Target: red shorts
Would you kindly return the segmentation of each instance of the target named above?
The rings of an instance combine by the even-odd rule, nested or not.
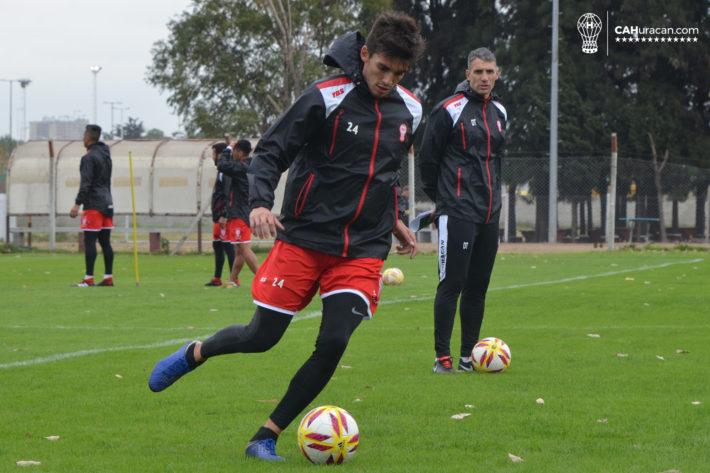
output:
[[[251,231],[249,225],[244,221],[240,219],[231,219],[226,222],[223,228],[219,223],[215,223],[213,227],[213,241],[221,241],[235,244],[251,242]]]
[[[255,304],[283,313],[293,315],[307,306],[320,286],[321,299],[340,293],[352,293],[362,298],[368,306],[366,317],[371,318],[376,311],[382,284],[380,272],[384,261],[378,258],[346,258],[304,248],[278,240],[257,272],[252,283],[252,294]]]
[[[99,231],[103,229],[113,229],[112,217],[106,215],[97,210],[83,210],[81,217],[80,228],[84,231]]]

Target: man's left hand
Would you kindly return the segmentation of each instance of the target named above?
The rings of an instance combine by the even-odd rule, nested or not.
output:
[[[71,218],[74,218],[78,216],[79,212],[80,206],[75,204],[71,209],[69,214]]]
[[[396,246],[396,252],[401,255],[409,254],[411,258],[415,257],[417,250],[417,242],[414,234],[402,220],[398,220],[393,231],[393,235],[396,237],[400,244]]]

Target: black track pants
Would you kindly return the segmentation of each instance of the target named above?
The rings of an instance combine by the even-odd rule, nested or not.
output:
[[[293,377],[285,394],[271,415],[271,421],[284,430],[309,403],[313,401],[326,385],[332,376],[346,348],[351,336],[362,320],[362,316],[354,313],[367,314],[367,305],[361,297],[350,293],[340,293],[323,298],[323,313],[319,332],[313,353]],[[234,325],[221,330],[203,342],[200,353],[206,358],[222,354],[263,352],[268,350],[279,341],[290,323],[292,317],[263,307],[258,307],[249,325]]]
[[[450,344],[458,300],[460,296],[461,341],[461,356],[470,357],[474,345],[478,340],[484,313],[485,299],[498,247],[498,221],[487,224],[478,224],[443,215],[438,218],[439,238],[439,279],[434,306],[435,330],[435,351],[437,357],[450,355]]]

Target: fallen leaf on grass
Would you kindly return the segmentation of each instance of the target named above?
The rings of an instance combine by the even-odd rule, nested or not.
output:
[[[514,463],[519,463],[524,461],[524,459],[518,456],[511,453],[508,453],[508,458]]]
[[[618,352],[620,353],[616,353],[616,356],[622,358],[630,356],[626,353],[624,353]]]
[[[593,333],[588,333],[587,336],[591,338],[600,338],[601,336],[599,334]]]
[[[350,369],[353,367],[349,365],[341,365],[341,368],[346,369]]]
[[[451,419],[460,420],[471,415],[470,413],[458,413],[460,414],[455,414],[451,416]]]
[[[599,418],[601,419],[597,419],[597,423],[606,424],[608,423],[608,419],[606,418]]]
[[[665,358],[664,357],[660,355],[656,355],[656,357],[658,360],[665,361]]]
[[[163,298],[165,297],[165,294],[163,293],[159,293],[160,297]]]
[[[692,401],[691,404],[694,405],[699,405],[703,402],[699,401]]]
[[[636,279],[632,277],[627,277],[626,276],[625,281],[633,281]]]
[[[120,374],[115,374],[115,377],[118,379],[123,379],[123,376]]]
[[[34,466],[41,465],[41,462],[32,460],[21,460],[16,462],[16,464],[19,466]]]
[[[537,398],[535,402],[540,405],[544,405],[545,403],[544,399],[542,398]]]
[[[362,399],[358,398],[354,399],[354,402],[362,402]]]
[[[465,408],[468,408],[471,409],[476,407],[472,404],[465,404]]]
[[[210,308],[209,311],[212,312],[216,312],[219,310],[215,308]]]
[[[51,435],[44,438],[46,439],[53,442],[59,440],[60,438],[60,436],[56,435]]]
[[[688,354],[689,352],[689,351],[682,349],[676,349],[675,353],[678,354]]]

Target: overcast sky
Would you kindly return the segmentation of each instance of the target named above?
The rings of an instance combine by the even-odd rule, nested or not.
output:
[[[92,74],[89,69],[94,64],[104,67],[98,75],[98,122],[105,130],[110,128],[110,105],[104,105],[103,101],[119,101],[130,110],[123,112],[124,122],[129,115],[141,119],[146,129],[158,128],[169,134],[180,128],[178,117],[172,112],[166,101],[167,96],[145,82],[146,67],[151,63],[150,49],[154,41],[168,37],[167,22],[190,6],[189,0],[0,0],[0,79],[30,78],[32,82],[27,89],[27,122],[38,120],[45,116],[83,117],[90,120],[92,113]],[[9,90],[7,82],[0,82],[0,137],[9,132]],[[19,84],[13,85],[13,135],[18,138],[22,113],[22,96]],[[114,121],[119,123],[120,111],[114,111]]]

